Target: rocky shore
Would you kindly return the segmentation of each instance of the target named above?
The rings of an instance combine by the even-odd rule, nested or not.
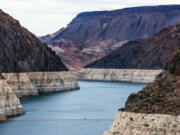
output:
[[[148,135],[152,134],[153,135],[180,135],[180,50],[178,50],[171,59],[168,64],[168,67],[166,71],[164,71],[158,75],[153,83],[149,83],[147,86],[137,93],[133,93],[127,98],[126,104],[124,108],[119,109],[113,125],[110,130],[105,133],[105,135]]]
[[[21,105],[19,100],[12,89],[8,84],[6,80],[1,78],[0,81],[0,100],[1,98],[0,103],[0,121],[5,120],[6,118],[6,116],[13,116],[23,114],[25,114],[25,111]]]
[[[13,116],[26,113],[25,112],[25,111],[21,105],[19,100],[18,97],[28,96],[32,96],[42,94],[42,93],[59,92],[71,90],[75,90],[79,89],[79,87],[78,82],[71,72],[28,72],[26,73],[3,73],[1,74],[0,85],[0,121],[5,120],[7,115],[8,116]]]
[[[30,72],[26,74],[29,78],[34,87],[37,89],[39,94],[53,92],[58,92],[63,91],[74,90],[79,89],[79,85],[78,82],[72,72]]]
[[[163,71],[161,70],[150,70],[132,69],[96,69],[87,68],[80,70],[78,73],[78,79],[80,80],[97,81],[104,81],[121,82],[125,82],[142,83],[149,83],[154,81],[156,76]]]
[[[27,96],[33,96],[38,95],[44,93],[53,92],[57,92],[69,90],[79,89],[79,87],[78,83],[76,79],[71,73],[72,72],[28,72],[26,73],[2,73],[2,75],[7,81],[7,82],[9,85],[13,90],[18,97]]]
[[[119,111],[116,116],[113,124],[109,131],[108,131],[103,135],[179,135],[180,133],[180,116],[165,115],[155,114],[147,114],[135,113],[125,112]]]
[[[6,79],[8,84],[12,89],[18,97],[27,96],[33,96],[38,95],[38,89],[34,86],[30,80],[29,76],[28,78],[28,73],[2,73],[2,76]]]

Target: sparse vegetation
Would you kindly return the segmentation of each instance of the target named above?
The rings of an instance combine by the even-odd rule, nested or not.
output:
[[[149,124],[145,123],[144,124],[145,127],[149,127]]]
[[[135,120],[131,117],[130,116],[130,121],[134,121]]]

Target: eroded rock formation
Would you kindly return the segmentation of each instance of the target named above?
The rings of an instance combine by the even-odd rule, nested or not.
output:
[[[120,112],[122,111],[118,112],[116,116],[113,124],[109,131],[108,131],[103,135],[179,135],[180,133],[180,116],[165,115],[151,114],[132,113],[128,112]]]
[[[119,10],[109,11],[87,12],[81,13],[75,18],[73,20],[66,28],[61,29],[55,33],[40,38],[44,42],[45,42],[55,50],[56,52],[69,69],[76,69],[80,68],[109,54],[113,50],[121,46],[128,41],[137,39],[142,38],[147,38],[152,36],[159,31],[164,28],[175,24],[180,22],[180,5],[169,5],[165,6],[140,7],[128,8]],[[122,51],[123,52],[118,54],[128,53]],[[131,61],[131,58],[127,59]],[[149,61],[153,62],[153,59]]]
[[[76,90],[79,89],[79,85],[78,82],[74,76],[71,72],[31,72],[27,74],[34,87],[38,89],[38,92],[39,94],[43,93],[56,92],[72,90]]]
[[[41,94],[41,93],[58,92],[70,90],[74,90],[79,89],[79,86],[77,81],[73,74],[70,72],[28,72],[26,73],[2,73],[2,76],[6,79],[8,84],[12,89],[18,97],[29,96],[33,96]]]
[[[11,88],[6,81],[6,80],[1,78],[0,81],[0,121],[5,120],[7,115],[7,117],[9,116],[13,116],[23,114],[25,113],[25,111],[21,105],[19,100],[12,89]]]
[[[78,72],[78,79],[80,80],[97,81],[104,81],[121,82],[125,82],[142,83],[146,83],[153,82],[158,74],[162,72],[162,70],[147,70],[129,69],[83,69]]]
[[[73,90],[78,90],[79,88],[78,82],[74,76],[71,72],[28,72],[26,73],[3,73],[1,74],[0,85],[0,121],[6,119],[6,116],[13,116],[25,113],[24,109],[23,109],[17,96],[19,97],[37,95],[45,93],[55,92],[59,92]]]
[[[12,89],[18,97],[29,96],[31,95],[32,96],[38,95],[39,94],[38,89],[34,86],[30,80],[30,79],[27,74],[28,73],[2,73],[2,76],[6,79],[8,84]]]

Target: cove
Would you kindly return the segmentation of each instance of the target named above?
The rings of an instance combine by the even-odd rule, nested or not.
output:
[[[126,100],[130,93],[140,91],[146,84],[125,83],[115,82],[93,82],[79,81],[80,90],[65,92],[49,94],[39,96],[31,97],[24,97],[21,101],[23,106],[26,110],[28,114],[15,117],[9,118],[9,122],[0,124],[0,134],[3,135],[103,135],[104,132],[109,129],[113,122],[114,117],[118,109],[124,106]]]

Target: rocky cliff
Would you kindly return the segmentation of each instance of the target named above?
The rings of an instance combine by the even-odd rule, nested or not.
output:
[[[165,71],[158,75],[154,82],[149,84],[142,90],[140,92],[131,94],[127,100],[125,108],[121,109],[121,110],[133,112],[148,113],[160,113],[165,114],[180,115],[180,51],[177,51],[177,52],[173,57],[169,63],[167,72]]]
[[[38,71],[66,71],[67,69],[61,61],[51,49],[46,46],[46,44],[41,43],[36,37],[36,36],[31,33],[26,29],[22,27],[18,21],[12,18],[12,17],[0,10],[0,72],[17,72]]]
[[[28,72],[24,73],[4,73],[0,74],[1,79],[0,80],[0,121],[6,120],[6,116],[13,116],[25,113],[24,109],[23,109],[17,96],[19,97],[37,95],[45,93],[55,92],[59,92],[73,90],[78,90],[79,86],[77,81],[73,74],[70,72]]]
[[[162,70],[144,70],[132,69],[134,70],[128,69],[83,69],[78,72],[78,79],[81,80],[98,81],[104,81],[121,82],[125,82],[142,83],[146,83],[153,82],[155,78],[158,74],[162,72]]]
[[[6,79],[8,84],[18,97],[27,96],[34,96],[39,94],[38,91],[37,87],[34,86],[30,80],[29,75],[28,77],[27,73],[2,73],[2,76]]]
[[[25,73],[2,73],[2,76],[6,79],[8,84],[18,97],[29,96],[33,96],[38,95],[43,93],[56,92],[79,89],[79,87],[78,83],[76,79],[71,72],[29,72]]]
[[[180,116],[165,115],[153,114],[144,114],[136,113],[122,112],[118,112],[115,118],[113,125],[110,129],[110,130],[105,133],[104,135],[179,135],[180,133]]]
[[[87,12],[81,13],[75,18],[73,20],[66,28],[61,29],[55,33],[39,38],[44,42],[48,43],[56,52],[62,60],[68,67],[72,69],[77,68],[84,66],[109,54],[113,50],[121,46],[128,41],[131,40],[150,37],[162,29],[169,26],[180,22],[180,5],[168,5],[166,6],[139,7],[131,8],[127,8],[119,10],[109,11]]]
[[[23,109],[17,96],[19,97],[33,95],[37,95],[42,93],[62,91],[69,90],[79,89],[78,83],[77,81],[70,72],[57,72],[60,71],[67,71],[67,69],[61,61],[55,54],[52,50],[38,40],[35,36],[26,29],[22,27],[18,21],[13,19],[12,17],[0,10],[0,79],[0,120],[5,120],[6,116],[12,116],[26,113]],[[57,71],[55,72],[42,72],[44,71]],[[40,71],[38,72],[28,72],[30,71]]]
[[[73,75],[72,72],[31,72],[27,74],[30,80],[34,86],[34,87],[38,89],[38,93],[40,94],[43,93],[56,92],[72,90],[76,90],[79,89],[79,85],[77,80],[76,79]]]
[[[107,68],[122,69],[126,68],[133,69],[165,69],[169,60],[173,55],[174,51],[176,51],[180,46],[180,24],[179,24],[166,28],[161,31],[151,38],[132,41],[129,42],[123,46],[117,49],[107,56],[86,66],[88,68]]]
[[[109,131],[104,134],[107,135],[134,135],[139,134],[148,135],[152,134],[163,135],[180,135],[180,126],[179,128],[180,122],[180,49],[174,55],[169,62],[168,66],[168,70],[163,72],[158,75],[153,83],[149,83],[145,88],[137,93],[133,93],[129,96],[127,101],[125,107],[119,110],[116,117],[113,125]]]
[[[19,100],[16,96],[11,88],[6,81],[6,80],[1,78],[0,81],[0,121],[5,120],[6,118],[6,116],[11,116],[23,114],[25,113],[25,111],[21,105]]]

